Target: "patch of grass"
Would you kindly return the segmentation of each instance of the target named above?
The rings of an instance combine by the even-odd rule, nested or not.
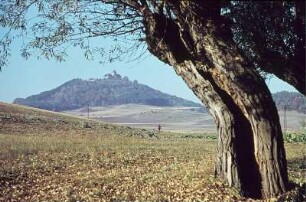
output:
[[[289,142],[295,143],[299,142],[306,143],[306,130],[298,132],[288,132],[284,134],[284,141]]]
[[[287,161],[288,165],[289,179],[293,182],[302,186],[304,182],[305,184],[306,182],[306,145],[303,143],[287,143],[286,145],[285,143],[286,149]]]
[[[201,141],[157,140],[115,136],[66,136],[61,139],[54,136],[44,136],[0,135],[0,159],[5,167],[1,168],[0,175],[2,179],[0,200],[3,201],[22,198],[26,200],[35,201],[65,201],[82,200],[86,201],[113,200],[139,200],[144,201],[153,200],[158,201],[162,200],[197,199],[211,198],[210,200],[216,197],[221,200],[225,196],[221,192],[231,194],[230,190],[224,185],[218,184],[212,180],[213,152],[216,143],[209,143]],[[216,189],[220,186],[220,191]]]
[[[216,137],[218,136],[214,134],[209,134],[205,133],[201,134],[197,133],[190,133],[192,134],[187,134],[183,136],[183,138],[192,139],[202,139],[210,141],[215,141],[219,138]]]
[[[217,137],[212,134],[186,134],[162,132],[157,133],[152,136],[149,131],[94,122],[89,120],[63,116],[51,115],[41,112],[34,116],[35,110],[30,112],[25,109],[19,110],[6,108],[0,112],[1,117],[9,117],[0,123],[0,201],[117,201],[244,201],[249,200],[239,196],[236,190],[228,187],[225,183],[216,180],[213,176],[216,145],[216,141],[207,141],[208,137]],[[286,143],[289,176],[291,181],[301,186],[305,181],[305,143]],[[294,193],[282,197],[287,200],[295,197]]]
[[[103,136],[98,135],[65,135],[61,138],[50,135],[42,136],[0,135],[0,154],[1,168],[0,172],[1,180],[1,185],[0,201],[18,201],[22,199],[26,201],[106,201],[112,200],[127,201],[160,201],[165,200],[172,201],[181,200],[228,201],[243,200],[234,189],[228,188],[225,184],[214,179],[213,172],[216,142],[199,139],[149,139],[120,136]],[[301,167],[302,144],[291,144],[286,144],[289,167],[290,180],[299,184],[304,182],[305,168]]]

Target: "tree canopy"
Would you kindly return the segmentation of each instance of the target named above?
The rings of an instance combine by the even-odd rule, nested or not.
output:
[[[234,38],[238,45],[244,53],[254,65],[255,67],[264,72],[274,74],[281,79],[289,83],[302,93],[305,94],[305,39],[305,2],[301,1],[244,1],[246,2],[241,2],[229,4],[227,8],[231,11],[226,15],[231,19],[232,25],[232,30],[234,34]]]
[[[103,60],[113,61],[133,52],[137,49],[142,49],[140,55],[146,48],[143,18],[147,11],[161,15],[170,22],[178,19],[177,0],[144,0],[140,1],[132,0],[97,0],[77,1],[67,0],[63,1],[23,0],[2,0],[0,7],[0,26],[2,26],[2,36],[0,45],[1,51],[1,56],[0,68],[8,64],[8,58],[10,54],[10,45],[14,39],[19,38],[23,41],[20,51],[22,56],[27,58],[33,55],[51,58],[61,61],[67,57],[67,47],[78,46],[84,50],[84,56],[89,59],[95,56],[103,56]],[[218,28],[222,29],[226,28],[231,30],[232,35],[240,49],[259,71],[273,74],[297,88],[301,93],[305,94],[305,3],[301,1],[267,1],[263,2],[253,1],[223,1],[212,2],[208,1],[203,1],[208,16],[213,16],[218,23]],[[103,44],[90,43],[91,39],[96,37],[106,37],[114,40],[114,45],[106,50]]]

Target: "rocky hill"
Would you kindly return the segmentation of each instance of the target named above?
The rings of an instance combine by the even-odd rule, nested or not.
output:
[[[43,92],[37,95],[33,95],[26,98],[18,98],[14,100],[14,103],[54,111],[60,111],[76,109],[89,106],[103,106],[129,104],[141,104],[157,106],[178,106],[201,107],[201,105],[178,97],[163,93],[148,86],[141,84],[136,81],[130,81],[127,77],[123,77],[115,72],[105,75],[104,79],[91,79],[87,80],[77,79],[73,79],[54,89],[49,91]]]
[[[293,110],[297,111],[301,113],[306,113],[306,97],[301,94],[296,92],[292,92],[282,91],[283,92],[279,92],[272,95],[278,109],[279,110],[284,110],[285,106],[287,109],[288,110]]]

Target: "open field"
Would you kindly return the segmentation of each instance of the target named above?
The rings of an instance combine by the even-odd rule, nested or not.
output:
[[[216,142],[214,133],[175,133],[150,131],[128,127],[117,126],[80,118],[28,108],[0,103],[0,201],[113,201],[246,201],[250,199],[241,198],[235,189],[231,188],[214,178],[213,172]],[[299,143],[286,143],[290,180],[298,185],[304,183],[306,167],[305,156],[305,144]],[[292,198],[294,190],[281,198]]]
[[[197,107],[163,107],[134,104],[126,104],[126,105],[103,107],[91,107],[89,112],[89,117],[111,123],[149,129],[156,129],[158,124],[161,124],[162,128],[167,131],[181,132],[190,133],[188,132],[200,133],[204,131],[216,133],[216,126],[211,116],[206,109]],[[286,120],[287,118],[287,131],[298,131],[301,127],[301,122],[306,120],[306,114],[302,114],[295,111],[287,111]],[[88,117],[88,112],[87,108],[82,108],[74,110],[66,111],[64,112],[76,116],[84,117]],[[283,128],[284,121],[284,111],[279,111],[280,121]]]
[[[166,107],[154,106],[135,104],[127,104],[125,105],[114,106],[104,107],[91,107],[89,115],[91,119],[92,118],[100,120],[107,122],[130,126],[140,128],[152,129],[156,129],[158,124],[161,124],[162,128],[167,131],[182,132],[200,132],[204,131],[211,132],[216,132],[216,128],[214,122],[212,118],[207,112],[204,108],[194,107]],[[65,111],[65,113],[71,114],[76,116],[87,117],[88,113],[86,108],[84,108],[75,110]]]

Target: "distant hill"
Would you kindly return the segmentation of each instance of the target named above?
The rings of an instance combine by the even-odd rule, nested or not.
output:
[[[283,110],[285,106],[287,109],[288,110],[293,110],[297,111],[301,113],[306,113],[306,97],[301,94],[296,92],[292,92],[282,91],[283,92],[279,92],[272,95],[277,107],[279,110]]]
[[[77,79],[73,79],[54,89],[49,91],[43,92],[37,95],[33,95],[26,98],[18,98],[14,100],[14,103],[53,111],[60,111],[76,109],[89,106],[103,106],[129,104],[141,104],[157,106],[177,106],[200,107],[203,105],[171,95],[163,93],[148,86],[141,84],[136,81],[130,81],[127,77],[123,77],[115,72],[105,75],[104,79],[91,79],[87,80]]]

